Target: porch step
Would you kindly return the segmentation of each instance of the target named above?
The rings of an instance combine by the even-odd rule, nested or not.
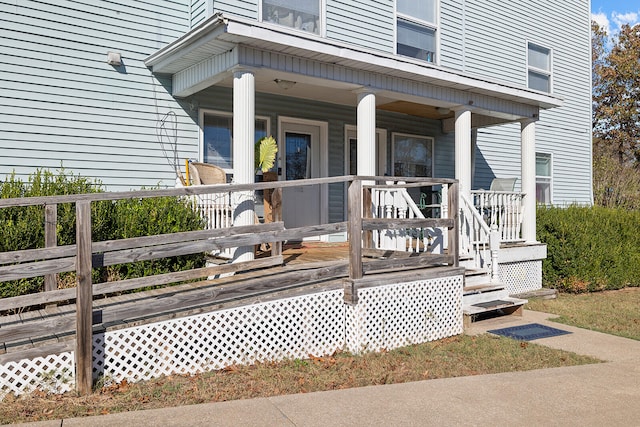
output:
[[[486,284],[490,279],[489,271],[488,273],[485,269],[467,268],[465,270],[465,288],[478,287],[486,286]]]
[[[466,285],[463,291],[463,303],[464,325],[466,327],[484,315],[506,315],[511,314],[522,315],[522,306],[528,302],[526,299],[516,298],[510,296],[504,286],[499,284],[483,283],[485,284]]]

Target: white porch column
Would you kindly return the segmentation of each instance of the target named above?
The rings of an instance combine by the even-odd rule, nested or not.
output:
[[[376,101],[374,92],[368,90],[358,91],[357,122],[357,175],[376,176]]]
[[[523,202],[522,237],[525,241],[531,243],[536,242],[536,161],[535,134],[535,120],[525,120],[521,122],[521,170],[522,188],[521,190],[524,194]]]
[[[471,122],[471,111],[467,109],[461,109],[455,111],[455,177],[459,182],[459,193],[464,195],[470,200],[471,182],[472,178],[471,173]]]
[[[233,87],[233,159],[234,183],[241,184],[254,183],[255,179],[254,159],[255,119],[255,75],[249,70],[240,69],[234,72]],[[247,192],[235,193],[232,201],[234,212],[234,226],[249,225],[254,224],[254,194],[251,190]],[[254,259],[253,247],[236,248],[234,253],[233,262],[249,261]]]

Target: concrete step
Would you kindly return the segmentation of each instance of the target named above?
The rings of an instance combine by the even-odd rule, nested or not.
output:
[[[465,328],[469,327],[471,323],[477,320],[484,315],[515,315],[522,316],[523,306],[529,301],[525,299],[507,297],[469,304],[463,302],[463,311],[464,317],[463,322]]]

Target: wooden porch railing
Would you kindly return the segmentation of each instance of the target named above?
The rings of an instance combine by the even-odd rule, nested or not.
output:
[[[58,273],[76,271],[76,289],[56,289],[48,278],[45,292],[0,299],[0,312],[75,300],[77,309],[76,327],[77,389],[82,394],[90,394],[92,383],[92,318],[94,297],[153,286],[164,285],[221,274],[272,267],[283,263],[282,242],[348,231],[350,247],[348,267],[349,288],[357,302],[357,282],[366,272],[385,271],[448,265],[458,267],[458,229],[457,182],[453,180],[405,179],[409,185],[446,185],[450,194],[448,211],[454,214],[448,218],[374,218],[371,214],[371,191],[362,185],[364,181],[384,182],[385,177],[362,177],[346,176],[294,181],[278,181],[242,185],[230,184],[195,186],[181,188],[10,199],[0,199],[0,208],[20,206],[45,206],[46,247],[0,253],[0,282],[42,276],[52,278]],[[251,225],[219,228],[224,222],[217,222],[215,227],[201,230],[107,241],[93,241],[91,229],[91,203],[108,200],[133,199],[171,196],[185,199],[217,200],[235,192],[261,190],[272,189],[273,222]],[[238,263],[230,263],[184,271],[103,283],[92,283],[91,269],[124,263],[263,244],[272,243],[271,257]],[[335,183],[348,183],[348,221],[287,229],[282,221],[282,188],[309,185],[327,185]],[[401,230],[434,227],[448,228],[449,255],[428,254],[407,259],[378,259],[363,266],[362,259],[363,249],[371,248],[369,238],[374,230]],[[76,245],[55,246],[55,206],[64,203],[74,203],[76,207]]]

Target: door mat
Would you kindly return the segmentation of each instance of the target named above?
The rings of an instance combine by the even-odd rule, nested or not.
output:
[[[530,324],[493,330],[487,332],[504,336],[518,340],[525,341],[529,341],[542,338],[545,338],[563,335],[572,333],[567,331],[558,329],[535,323]]]

